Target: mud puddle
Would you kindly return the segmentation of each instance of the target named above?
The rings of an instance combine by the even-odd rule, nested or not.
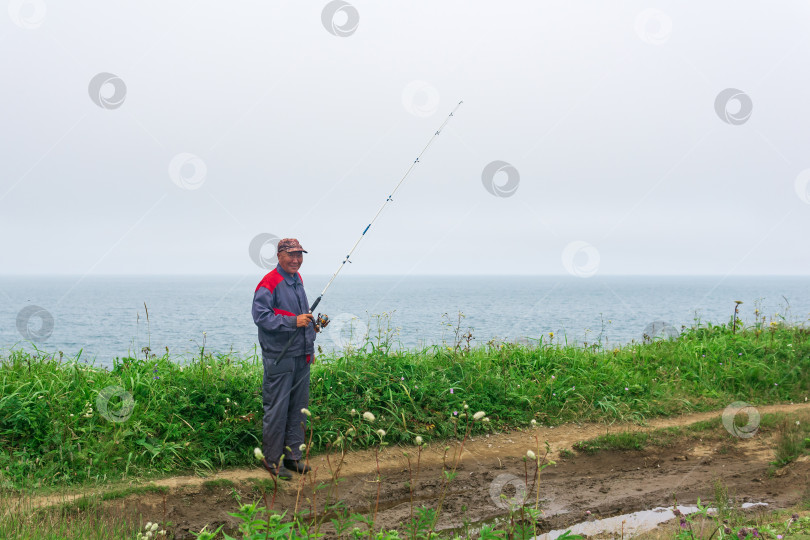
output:
[[[645,532],[651,531],[661,524],[674,519],[673,509],[676,508],[684,515],[694,514],[700,510],[697,506],[687,506],[679,505],[672,507],[658,507],[648,510],[644,510],[602,519],[577,523],[565,529],[558,529],[536,536],[531,540],[554,540],[568,532],[588,537],[603,535],[618,536],[622,538],[626,536],[631,538]],[[767,507],[768,503],[744,503],[740,506],[745,510],[758,507]],[[708,509],[708,515],[716,514],[716,509]]]

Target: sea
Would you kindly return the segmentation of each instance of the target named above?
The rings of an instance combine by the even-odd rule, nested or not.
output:
[[[348,349],[375,346],[391,350],[484,345],[489,342],[550,343],[610,347],[652,339],[670,339],[691,326],[730,322],[736,307],[740,318],[748,326],[759,320],[807,324],[810,319],[810,277],[806,276],[559,276],[427,276],[423,275],[389,276],[339,275],[314,311],[328,315],[331,322],[316,339],[321,352],[338,354]],[[168,353],[179,361],[199,356],[201,350],[217,354],[259,354],[257,329],[250,314],[253,295],[262,274],[237,276],[0,276],[0,359],[16,349],[61,355],[101,366],[111,366],[115,358]],[[310,305],[326,285],[330,276],[303,274]]]

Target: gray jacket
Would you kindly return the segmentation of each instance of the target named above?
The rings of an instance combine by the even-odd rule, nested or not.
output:
[[[309,313],[309,306],[300,272],[294,275],[288,274],[278,264],[275,269],[265,275],[255,290],[252,311],[254,321],[258,328],[258,336],[264,358],[275,360],[295,330],[297,315]],[[316,333],[312,323],[299,332],[284,357],[308,355],[307,362],[314,353],[314,344]]]

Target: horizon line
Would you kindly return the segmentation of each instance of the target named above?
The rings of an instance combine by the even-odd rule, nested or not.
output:
[[[366,274],[345,274],[346,276],[361,277],[491,277],[495,275],[511,277],[545,277],[589,279],[596,277],[721,277],[725,278],[734,277],[810,277],[810,274],[797,273],[793,274],[702,274],[618,274],[600,274],[584,277],[567,274],[521,273],[508,274],[500,273],[466,273],[460,274],[444,273],[440,274],[418,273],[403,274],[389,273],[382,274],[368,273]],[[258,277],[267,273],[258,272],[241,274],[237,273],[95,273],[91,274],[67,273],[0,273],[0,278],[21,277],[77,277],[81,278],[94,277],[238,277],[242,278],[254,276]],[[333,273],[309,273],[305,272],[302,274],[317,277],[330,277]]]

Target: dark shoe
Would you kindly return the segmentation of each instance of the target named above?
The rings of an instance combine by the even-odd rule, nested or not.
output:
[[[311,467],[303,463],[298,460],[284,459],[283,462],[284,467],[292,471],[294,471],[300,474],[304,474],[311,471]]]
[[[272,477],[281,479],[286,480],[291,480],[292,476],[291,472],[282,465],[278,470],[274,464],[268,464],[263,458],[262,463],[264,468],[269,472]]]

